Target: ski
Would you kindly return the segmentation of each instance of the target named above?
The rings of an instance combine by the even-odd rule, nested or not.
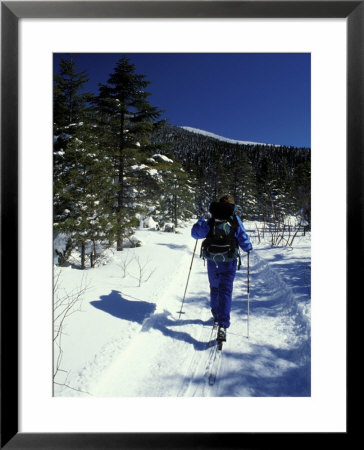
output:
[[[221,365],[222,355],[222,342],[220,342],[216,341],[216,345],[212,362],[212,365],[209,376],[209,385],[212,386],[215,384],[219,370]]]
[[[214,332],[217,330],[217,322],[213,322],[212,328],[211,331],[208,342],[207,343],[207,348],[212,347],[215,343],[215,339],[213,339]]]
[[[223,344],[226,340],[226,329],[221,335],[221,331],[220,327],[219,327],[217,335],[215,342],[215,347],[213,357],[212,359],[210,372],[209,377],[209,385],[212,386],[214,385],[216,381],[217,375],[220,369],[222,357],[222,348]]]

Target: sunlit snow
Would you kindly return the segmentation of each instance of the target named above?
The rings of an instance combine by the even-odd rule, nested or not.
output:
[[[223,350],[221,365],[215,384],[210,386],[207,378],[212,357],[208,345],[212,330],[209,303],[209,289],[206,268],[199,256],[200,241],[192,261],[195,242],[189,234],[193,221],[177,228],[176,233],[157,230],[155,221],[141,219],[133,240],[142,246],[134,248],[125,248],[121,253],[110,249],[96,268],[82,271],[72,265],[62,268],[55,265],[55,276],[60,275],[56,295],[75,292],[83,286],[89,287],[82,297],[81,309],[67,318],[62,339],[62,371],[56,376],[55,396],[122,397],[206,397],[210,396],[233,397],[302,397],[310,395],[310,233],[297,235],[292,249],[285,247],[272,247],[268,240],[258,243],[253,221],[245,224],[253,243],[254,249],[250,256],[249,334],[247,338],[248,303],[247,282],[247,256],[242,254],[242,266],[238,272],[234,284],[231,324]],[[181,314],[182,300],[192,260],[191,273]],[[60,235],[55,245],[61,245]]]

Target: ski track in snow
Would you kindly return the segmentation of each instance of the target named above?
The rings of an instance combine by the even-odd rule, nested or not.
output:
[[[85,362],[80,370],[72,372],[68,382],[75,390],[61,389],[56,393],[61,396],[130,397],[140,397],[277,396],[310,396],[310,331],[309,294],[305,289],[301,277],[306,277],[307,261],[302,264],[302,273],[297,273],[293,270],[301,265],[285,264],[290,255],[283,253],[282,260],[265,256],[265,249],[257,247],[250,255],[250,302],[249,339],[247,335],[247,282],[246,257],[242,256],[242,264],[234,283],[231,323],[220,359],[213,362],[215,347],[210,345],[212,322],[208,299],[209,293],[206,268],[198,256],[199,244],[197,248],[182,314],[178,314],[186,284],[194,243],[187,228],[180,236],[160,232],[164,252],[155,257],[164,268],[171,264],[170,270],[161,271],[157,283],[151,283],[148,300],[156,309],[148,311],[143,321],[130,323],[125,336],[125,327],[120,329],[120,336],[114,335],[102,345],[94,356]],[[214,385],[210,385],[209,379],[214,364],[220,364]],[[133,295],[127,296],[122,288],[123,297],[133,299]],[[293,280],[293,273],[302,281]]]
[[[211,365],[211,353],[203,359],[196,351],[179,395],[188,396],[275,396],[277,391],[282,395],[309,395],[309,375],[308,320],[297,305],[292,291],[275,271],[254,251],[251,255],[250,323],[249,339],[247,335],[247,295],[246,280],[238,273],[234,286],[233,303],[231,319],[232,324],[227,333],[227,342],[223,345],[221,369],[218,371],[216,384],[210,388],[208,381]],[[306,369],[301,371],[301,366]],[[245,277],[247,271],[243,271]],[[258,299],[254,299],[256,293]]]

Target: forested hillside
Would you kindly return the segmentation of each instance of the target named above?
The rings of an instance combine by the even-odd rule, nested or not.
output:
[[[302,222],[309,226],[310,222],[310,149],[251,143],[232,143],[230,139],[214,138],[199,130],[193,131],[171,125],[166,124],[153,134],[152,139],[155,144],[170,143],[166,154],[180,161],[185,169],[190,173],[196,184],[195,202],[197,210],[201,212],[206,211],[210,202],[220,194],[229,192],[235,199],[240,208],[242,216],[251,220],[257,219],[269,222],[283,222],[286,216],[300,216]]]

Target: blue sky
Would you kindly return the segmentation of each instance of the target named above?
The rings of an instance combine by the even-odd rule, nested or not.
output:
[[[90,80],[85,89],[98,93],[98,83],[105,83],[112,72],[118,59],[122,56],[127,56],[136,67],[136,73],[145,75],[145,79],[151,82],[147,90],[152,94],[149,98],[152,105],[165,110],[164,116],[172,125],[189,126],[211,132],[228,138],[302,147],[311,147],[311,61],[309,53],[173,53],[125,53],[121,54],[105,53],[82,53],[74,55],[78,70],[87,70]],[[56,71],[60,57],[67,57],[67,54],[54,54],[54,66]]]

